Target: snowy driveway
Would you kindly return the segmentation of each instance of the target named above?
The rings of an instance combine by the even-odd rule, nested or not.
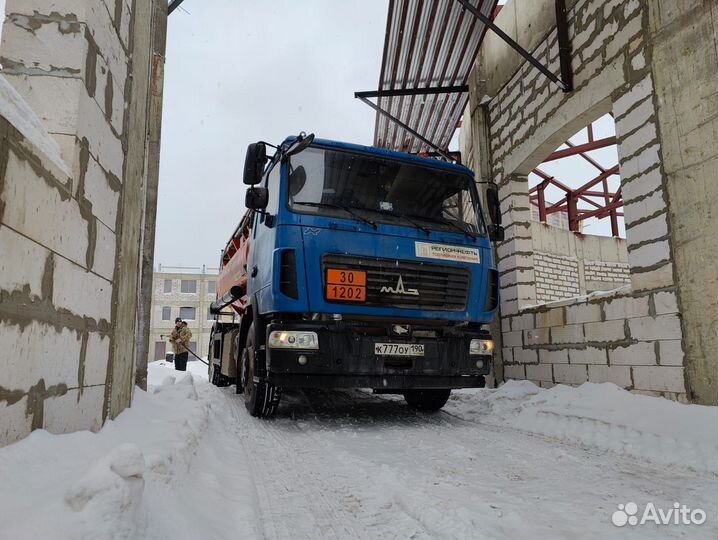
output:
[[[226,519],[227,529],[217,528],[218,538],[318,539],[541,538],[716,538],[716,477],[654,466],[633,459],[570,444],[509,428],[463,420],[448,412],[429,414],[411,412],[402,402],[357,391],[313,391],[285,396],[277,418],[271,422],[251,418],[232,389],[204,388],[213,403],[208,431],[217,436],[226,427],[222,438],[226,456],[235,456],[225,472],[215,470],[215,463],[193,463],[193,468],[217,475],[217,483],[236,473],[235,491],[242,501],[253,501],[251,511],[246,505],[238,518],[232,507],[233,498],[216,513]],[[702,525],[654,525],[618,528],[610,522],[618,504],[631,501],[669,508],[677,500],[702,509],[713,519]],[[461,404],[453,408],[463,413]]]
[[[232,387],[219,389],[207,383],[203,366],[190,362],[194,377],[174,372],[171,366],[159,361],[150,366],[150,392],[136,391],[133,406],[94,435],[86,431],[56,436],[40,430],[18,443],[0,449],[0,540],[29,538],[64,539],[240,540],[405,539],[714,539],[718,537],[718,409],[634,395],[609,384],[541,390],[527,382],[511,382],[498,389],[456,391],[442,413],[413,413],[395,396],[377,396],[363,391],[310,391],[285,395],[275,420],[252,419]],[[638,520],[651,505],[665,513],[676,503],[705,512],[704,524],[612,524],[613,514]],[[618,509],[626,504],[634,512],[630,517]]]

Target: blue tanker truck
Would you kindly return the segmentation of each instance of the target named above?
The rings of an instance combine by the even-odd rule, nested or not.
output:
[[[259,142],[248,146],[244,170],[247,210],[222,252],[217,297],[210,308],[217,317],[211,336],[209,360],[210,381],[221,386],[235,384],[252,416],[267,417],[275,414],[283,388],[369,388],[376,392],[402,394],[410,407],[422,410],[439,410],[447,401],[452,388],[483,387],[490,369],[493,343],[488,327],[498,306],[498,271],[494,268],[491,241],[503,238],[495,186],[488,183],[486,197],[491,223],[487,224],[471,169],[444,161],[377,148],[318,139],[302,134],[288,138],[268,157],[267,143]]]

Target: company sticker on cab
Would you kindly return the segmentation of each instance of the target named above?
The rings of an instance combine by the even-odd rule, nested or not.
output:
[[[420,242],[415,242],[415,249],[417,257],[445,260],[457,262],[480,263],[480,254],[479,249],[460,246],[439,244]]]

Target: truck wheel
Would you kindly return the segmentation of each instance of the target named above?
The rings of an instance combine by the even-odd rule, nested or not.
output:
[[[406,390],[403,394],[406,401],[410,408],[425,411],[436,411],[440,409],[445,405],[449,398],[451,391],[450,389],[419,389],[415,390]]]
[[[281,395],[281,390],[272,384],[262,379],[255,382],[254,378],[256,370],[256,361],[254,323],[252,323],[249,329],[245,347],[242,354],[242,383],[244,388],[243,392],[245,405],[251,416],[268,418],[275,414]]]

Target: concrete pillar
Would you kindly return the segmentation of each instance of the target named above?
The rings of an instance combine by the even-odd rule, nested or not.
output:
[[[715,236],[718,226],[718,103],[716,96],[718,84],[718,6],[714,0],[679,2],[668,0],[649,0],[648,7],[652,64],[658,127],[662,142],[662,161],[670,222],[669,237],[673,255],[672,265],[675,273],[682,326],[686,384],[689,400],[703,404],[718,405],[718,265],[718,244]]]
[[[147,361],[150,345],[149,341],[152,297],[153,289],[153,269],[158,186],[159,178],[160,140],[161,134],[164,68],[167,26],[167,0],[155,1],[152,17],[152,63],[151,67],[147,161],[147,193],[145,202],[144,217],[143,243],[142,247],[140,297],[138,307],[138,330],[136,336],[136,366],[135,383],[145,391],[147,387]]]
[[[145,342],[149,339],[148,313],[142,312],[142,325],[139,324],[138,314],[141,303],[142,283],[142,262],[143,245],[154,245],[154,228],[145,229],[146,213],[154,214],[156,204],[157,162],[159,155],[157,147],[151,153],[148,144],[151,132],[158,147],[157,102],[152,93],[152,75],[162,72],[154,70],[155,65],[153,45],[153,35],[157,27],[164,28],[165,9],[163,13],[159,8],[167,4],[165,0],[144,1],[135,0],[133,14],[132,49],[140,53],[133,56],[129,94],[127,150],[127,158],[122,199],[122,236],[118,248],[119,257],[116,269],[116,285],[113,298],[116,307],[115,326],[118,336],[110,351],[111,363],[107,413],[112,419],[130,404],[135,377],[135,368],[139,352],[137,346],[138,341]],[[155,107],[156,120],[151,119],[152,103]],[[153,82],[162,86],[161,80]],[[154,177],[148,175],[150,168]]]

